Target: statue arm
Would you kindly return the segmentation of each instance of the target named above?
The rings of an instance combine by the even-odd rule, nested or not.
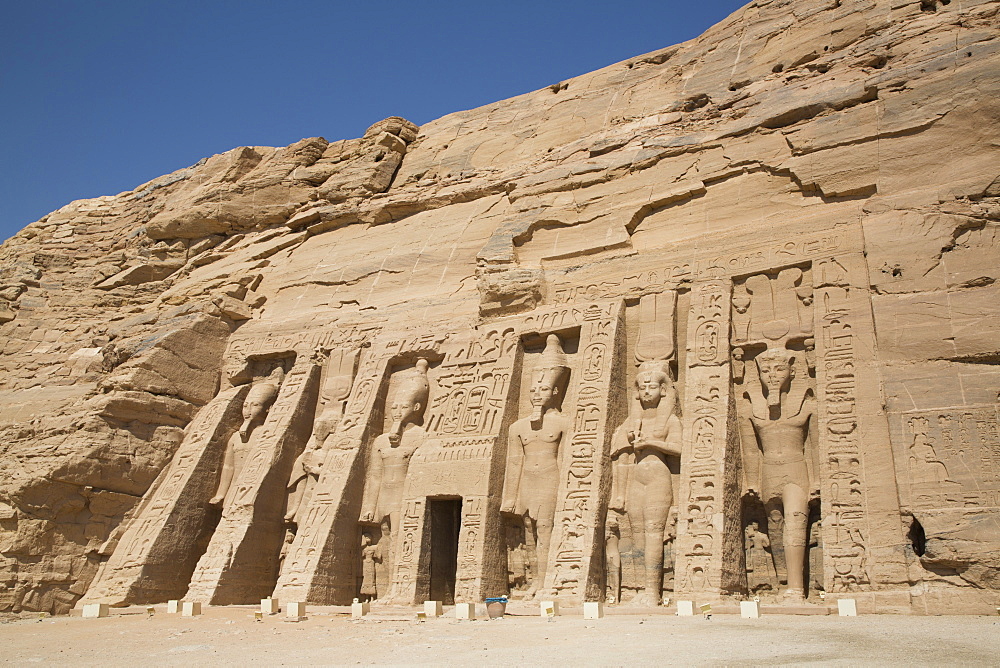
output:
[[[373,443],[369,457],[368,474],[366,478],[362,508],[360,520],[366,522],[373,522],[380,518],[375,517],[378,505],[378,500],[383,474],[384,465],[378,443]]]
[[[676,416],[671,415],[667,422],[667,430],[664,440],[644,438],[637,438],[633,445],[637,449],[653,449],[670,456],[680,456],[682,448],[682,427],[679,420]]]
[[[810,495],[814,494],[818,497],[820,488],[819,479],[819,452],[818,437],[819,433],[818,426],[817,405],[815,399],[810,398],[806,401],[805,406],[810,412],[806,439],[804,444],[810,487]]]
[[[745,399],[738,402],[737,420],[738,420],[741,449],[743,460],[744,490],[759,493],[762,486],[761,478],[762,470],[762,454],[757,435],[752,419],[748,416],[751,409],[751,403]]]
[[[625,421],[615,432],[612,438],[610,456],[613,460],[621,454],[633,448],[632,444],[628,438],[628,429],[630,425],[630,421]]]
[[[501,506],[501,512],[514,513],[519,493],[519,488],[523,459],[523,446],[519,426],[515,423],[508,432],[508,441],[507,462]]]
[[[297,482],[306,477],[307,474],[306,465],[310,451],[314,444],[315,435],[313,436],[293,463],[292,470],[287,487],[289,489],[293,488]]]
[[[571,448],[570,450],[571,436],[570,431],[571,423],[569,419],[562,417],[560,424],[560,438],[557,447],[556,457],[558,465],[557,472],[557,477],[561,476],[563,471],[567,469],[569,464],[567,460],[571,457]]]

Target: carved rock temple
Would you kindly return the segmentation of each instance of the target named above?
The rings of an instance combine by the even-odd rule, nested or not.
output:
[[[0,247],[0,608],[65,613],[79,603],[148,604],[179,598],[216,605],[255,603],[266,596],[312,604],[478,602],[489,596],[653,607],[669,599],[805,606],[851,597],[866,613],[993,613],[1000,595],[1000,2],[968,0],[757,0],[691,41],[491,105],[417,125],[396,117],[377,122],[360,138],[334,142],[314,137],[283,148],[241,147],[113,196],[76,201],[30,225]]]

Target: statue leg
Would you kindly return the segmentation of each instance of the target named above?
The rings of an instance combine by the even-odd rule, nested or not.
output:
[[[536,549],[538,564],[537,575],[533,589],[542,590],[545,585],[545,579],[549,556],[551,537],[553,529],[553,516],[544,519],[540,518],[535,522],[535,528],[537,540]]]
[[[787,595],[791,597],[804,597],[805,591],[804,580],[807,530],[808,520],[808,495],[798,484],[786,484],[782,492],[782,503],[784,511],[784,533],[783,538],[788,580]]]
[[[621,580],[621,558],[619,544],[619,538],[617,534],[610,531],[606,537],[605,548],[607,567],[608,586],[610,591],[610,602],[617,603],[620,601]]]
[[[643,525],[644,539],[645,600],[648,605],[660,605],[662,601],[663,559],[666,524],[672,501],[672,487],[669,471],[663,476],[646,484]]]
[[[535,520],[528,514],[524,514],[523,519],[526,543],[530,539],[534,546],[534,551],[533,558],[529,558],[529,563],[531,571],[531,579],[526,594],[527,598],[531,598],[542,586],[544,578],[544,560],[543,558]]]

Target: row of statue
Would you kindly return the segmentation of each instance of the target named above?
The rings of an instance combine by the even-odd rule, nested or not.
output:
[[[739,409],[744,445],[761,458],[759,481],[747,480],[746,498],[760,502],[768,531],[760,531],[761,521],[745,522],[746,566],[751,587],[764,588],[779,577],[770,546],[780,544],[785,597],[800,599],[805,595],[810,508],[818,497],[814,466],[816,406],[810,382],[796,382],[796,374],[809,373],[806,364],[796,364],[797,351],[774,346],[755,355],[756,373],[743,378]],[[669,554],[677,517],[675,489],[685,437],[670,364],[663,359],[642,361],[636,372],[628,419],[615,430],[611,442],[612,482],[606,525],[606,553],[609,599],[618,602],[622,596],[622,525],[628,526],[634,604],[659,605],[663,598],[665,549]],[[559,336],[549,335],[533,369],[528,392],[532,412],[512,423],[507,433],[507,463],[500,511],[517,538],[500,541],[508,546],[511,584],[525,598],[552,594],[543,590],[550,556],[562,464],[573,426],[561,409],[572,369]],[[421,359],[398,379],[387,406],[392,426],[371,442],[359,522],[359,595],[366,599],[385,595],[385,587],[377,581],[379,569],[392,567],[393,534],[399,530],[409,461],[428,436],[423,421],[430,394],[427,359]],[[289,484],[285,518],[292,537],[318,478],[324,444],[335,431],[351,386],[348,381],[317,417],[311,439],[294,464]],[[254,432],[262,423],[282,384],[283,370],[279,367],[249,390],[243,410],[244,422],[228,442],[218,489],[210,503],[224,507],[234,495],[234,484],[253,444]]]

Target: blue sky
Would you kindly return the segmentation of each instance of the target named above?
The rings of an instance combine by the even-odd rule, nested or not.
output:
[[[303,137],[320,136],[333,140],[360,136],[371,123],[395,114],[421,124],[450,113],[517,95],[697,36],[744,4],[741,0],[595,2],[591,0],[485,3],[436,0],[401,2],[216,0],[188,1],[57,0],[48,2],[6,2],[0,24],[0,135],[4,149],[0,164],[0,240],[74,199],[116,194],[209,156],[241,145],[287,145]]]

